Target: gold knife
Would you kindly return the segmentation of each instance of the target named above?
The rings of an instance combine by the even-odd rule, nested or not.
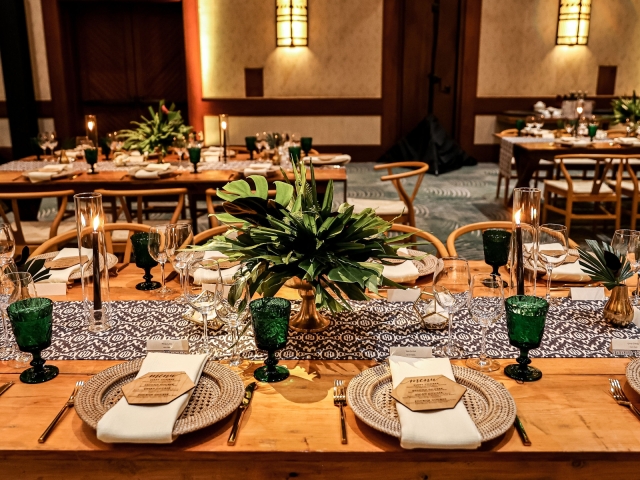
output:
[[[231,446],[235,445],[236,440],[239,429],[243,416],[245,412],[248,408],[252,400],[253,394],[257,386],[256,382],[251,382],[245,389],[244,397],[240,405],[237,410],[236,416],[234,422],[227,444]]]
[[[1,395],[9,389],[14,383],[15,382],[11,381],[10,382],[2,384],[0,387],[0,395]]]

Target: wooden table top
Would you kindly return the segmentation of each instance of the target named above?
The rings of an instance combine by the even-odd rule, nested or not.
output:
[[[584,153],[588,152],[595,153],[609,153],[632,154],[640,153],[640,147],[626,146],[616,143],[612,141],[608,142],[595,142],[586,147],[565,146],[546,139],[541,138],[539,142],[514,143],[514,149],[517,148],[533,152],[543,151],[544,152],[552,151],[560,153]]]
[[[237,443],[233,448],[226,445],[232,421],[231,417],[203,430],[180,437],[172,445],[109,445],[98,441],[94,431],[83,423],[74,412],[66,413],[45,444],[38,444],[37,439],[67,399],[76,381],[83,380],[119,362],[109,361],[51,361],[61,369],[58,378],[42,385],[28,385],[18,382],[19,371],[0,364],[0,383],[12,380],[17,383],[0,397],[0,451],[5,461],[24,469],[25,476],[36,476],[66,459],[79,469],[74,473],[90,476],[92,470],[114,474],[114,462],[121,462],[118,472],[123,478],[132,471],[138,479],[153,470],[148,462],[159,461],[177,475],[185,460],[208,460],[229,461],[229,476],[205,478],[240,478],[247,472],[303,471],[316,478],[311,468],[299,464],[314,459],[325,465],[334,462],[342,468],[345,462],[355,461],[363,472],[368,469],[378,471],[380,478],[424,478],[409,475],[423,470],[404,462],[429,462],[433,471],[452,473],[444,464],[455,463],[457,473],[467,471],[470,478],[503,478],[491,470],[501,462],[511,466],[512,475],[520,469],[513,461],[567,461],[568,474],[584,462],[615,453],[619,468],[632,472],[640,458],[640,421],[626,408],[616,405],[608,392],[608,378],[618,378],[622,383],[628,359],[535,359],[532,363],[545,374],[539,382],[519,385],[499,371],[488,374],[506,386],[515,399],[520,417],[534,445],[525,448],[514,429],[475,452],[403,450],[396,439],[376,431],[358,420],[350,409],[346,408],[348,444],[340,443],[339,410],[333,405],[332,388],[334,379],[348,380],[374,363],[369,361],[283,361],[291,370],[290,380],[275,384],[260,384],[251,407],[245,416]],[[150,299],[152,294],[135,290],[143,272],[130,264],[111,283],[111,300]],[[24,461],[36,452],[46,467],[25,466]],[[240,459],[251,462],[260,459],[268,463],[238,471]],[[81,295],[79,284],[75,284],[65,300],[78,300]],[[471,262],[473,273],[491,270],[482,261]],[[473,465],[475,461],[487,462],[485,476],[480,475]],[[294,299],[297,292],[284,288],[279,295]],[[401,462],[407,469],[401,477],[394,462]],[[244,374],[245,383],[252,381],[251,373],[257,364]],[[557,466],[548,471],[557,474],[565,469]],[[513,359],[499,360],[502,366],[513,363]],[[360,473],[350,478],[374,478]],[[590,465],[602,474],[608,470]],[[442,474],[441,478],[464,478]],[[170,284],[177,288],[179,283],[175,280]],[[363,462],[375,462],[365,468]],[[532,474],[525,478],[541,478]],[[464,361],[452,361],[459,366]]]

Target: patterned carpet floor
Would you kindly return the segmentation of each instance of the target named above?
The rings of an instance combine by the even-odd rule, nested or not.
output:
[[[476,222],[491,220],[510,220],[510,213],[495,196],[499,168],[494,164],[482,163],[476,166],[466,167],[438,176],[426,175],[415,200],[416,218],[417,227],[432,233],[444,243],[451,232],[460,226]],[[348,196],[357,198],[398,200],[398,195],[391,183],[380,181],[381,172],[373,170],[374,163],[356,163],[348,165]],[[572,228],[571,237],[579,243],[584,243],[584,238],[594,238],[609,241],[614,228],[613,222],[598,224],[599,232],[594,224],[576,223]],[[455,243],[459,255],[469,259],[483,259],[482,240],[479,232],[473,232],[462,237]],[[41,220],[52,219],[56,212],[55,200],[47,199],[43,201],[39,216]],[[336,207],[343,198],[342,185],[336,185],[334,200]],[[200,216],[198,223],[200,232],[208,227],[208,219]],[[411,192],[415,184],[413,179],[408,179],[405,184],[407,191]],[[562,223],[562,217],[552,216],[548,221]],[[155,214],[153,218],[162,219],[164,214]]]

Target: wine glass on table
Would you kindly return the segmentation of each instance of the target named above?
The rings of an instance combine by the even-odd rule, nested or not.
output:
[[[187,143],[185,139],[184,135],[178,135],[174,137],[172,146],[174,151],[178,156],[178,166],[180,171],[185,171],[187,167],[183,167],[183,156],[185,152],[187,147]]]
[[[170,246],[168,250],[169,252],[169,259],[173,267],[179,274],[181,290],[181,295],[174,300],[179,303],[186,303],[185,290],[185,272],[188,263],[194,255],[194,250],[185,250],[192,241],[192,225],[184,223],[178,224],[171,224],[167,226],[169,237]]]
[[[149,234],[149,240],[148,247],[151,257],[159,263],[161,267],[161,288],[154,293],[160,297],[164,297],[174,293],[174,290],[165,285],[165,265],[169,259],[173,252],[172,251],[173,244],[170,239],[171,232],[168,225],[151,227]]]
[[[55,131],[47,132],[47,136],[48,146],[50,148],[52,160],[54,159],[54,150],[57,145],[58,145],[58,141],[57,136]]]
[[[541,131],[544,127],[545,120],[545,116],[541,113],[540,112],[535,115],[535,126],[536,130]]]
[[[470,281],[470,272],[467,260],[459,257],[443,257],[437,261],[436,269],[434,274],[433,291],[434,296],[437,302],[448,314],[449,330],[449,334],[447,343],[438,347],[436,350],[437,354],[451,358],[461,357],[464,352],[460,346],[455,344],[452,333],[452,327],[455,313],[467,306]]]
[[[217,285],[219,278],[219,262],[214,259],[193,259],[186,265],[185,278],[185,291],[184,293],[186,301],[202,318],[202,326],[203,332],[200,344],[197,348],[198,353],[207,354],[214,354],[214,349],[209,340],[208,333],[210,318],[216,314],[215,308],[218,300],[217,289]]]
[[[639,232],[635,230],[625,229],[619,229],[614,232],[613,238],[612,236],[611,246],[615,254],[619,256],[627,256],[628,251],[630,242],[632,237]]]
[[[222,268],[218,269],[219,280],[216,286],[216,292],[217,296],[215,309],[217,318],[225,324],[230,329],[232,345],[230,358],[221,360],[220,363],[226,364],[233,370],[238,372],[246,370],[251,363],[243,358],[238,351],[238,345],[240,337],[240,328],[246,325],[249,318],[249,304],[250,298],[248,285],[244,278],[225,278]]]
[[[9,283],[2,283],[8,295],[7,307],[16,302],[36,297],[35,285],[32,276],[28,272],[10,271],[5,276]],[[31,355],[27,353],[18,350],[17,345],[14,338],[8,340],[8,344],[12,354],[8,365],[14,368],[25,368],[31,360]],[[6,335],[12,334],[7,326]]]
[[[629,261],[633,272],[637,274],[636,282],[636,288],[633,294],[633,306],[640,306],[640,232],[637,231],[631,235],[627,251],[627,258]]]
[[[43,150],[42,157],[43,160],[46,160],[46,150],[48,146],[48,136],[46,132],[41,132],[37,135],[36,139],[39,147]]]
[[[485,262],[493,268],[492,274],[496,276],[500,277],[499,270],[500,267],[507,265],[509,257],[509,251],[512,235],[509,231],[501,229],[488,229],[483,232],[483,246]],[[507,286],[506,282],[503,282],[503,287]]]
[[[551,305],[559,303],[559,298],[551,298],[551,289],[552,273],[554,268],[561,265],[566,259],[568,252],[568,236],[566,226],[555,224],[545,224],[540,227],[539,234],[539,251],[538,249],[539,258],[545,267],[547,279],[546,300]]]
[[[482,329],[481,348],[480,354],[478,358],[468,358],[465,365],[475,370],[486,372],[498,370],[500,367],[499,363],[486,355],[486,335],[488,327],[501,318],[504,312],[504,292],[501,278],[493,274],[477,274],[472,277],[470,287],[468,309],[473,320],[480,325]]]
[[[575,130],[575,121],[571,119],[568,119],[564,120],[564,128],[566,132],[569,136],[573,136],[573,134]]]
[[[533,131],[536,125],[536,117],[532,115],[526,117],[525,121],[526,129],[528,133],[529,134],[533,134]]]

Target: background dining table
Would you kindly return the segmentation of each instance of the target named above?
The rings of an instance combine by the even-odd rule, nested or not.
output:
[[[18,379],[19,370],[0,364],[0,382],[15,381],[15,385],[0,397],[0,453],[5,465],[0,477],[28,479],[74,479],[104,476],[110,478],[198,479],[295,478],[315,479],[331,477],[357,480],[386,479],[439,479],[484,478],[488,479],[605,478],[615,464],[617,478],[635,478],[640,467],[640,422],[629,409],[616,404],[608,392],[608,378],[617,378],[623,383],[627,358],[534,358],[534,365],[543,371],[543,378],[536,383],[520,384],[506,377],[501,370],[488,374],[503,383],[515,400],[518,413],[533,444],[525,447],[514,429],[493,441],[484,444],[476,451],[434,450],[402,450],[397,439],[374,430],[356,418],[350,408],[346,409],[348,444],[341,444],[339,410],[333,405],[332,392],[334,379],[348,381],[362,371],[377,364],[372,360],[282,360],[291,370],[291,377],[283,383],[260,384],[250,408],[244,418],[236,446],[228,446],[226,441],[232,425],[232,416],[200,431],[182,436],[170,445],[114,445],[100,442],[91,428],[84,424],[74,411],[68,411],[43,445],[37,439],[65,402],[77,381],[86,381],[93,375],[120,362],[103,360],[51,360],[60,370],[60,375],[52,381],[39,385],[23,385]],[[142,272],[131,264],[110,280],[111,300],[153,300],[153,293],[137,291],[134,287],[141,279]],[[81,300],[81,286],[76,282],[65,297],[50,297],[55,301]],[[471,262],[472,273],[487,272],[491,269],[481,261]],[[255,362],[242,376],[245,384],[253,381],[252,372],[260,363]],[[298,298],[296,291],[284,287],[277,295],[292,299]],[[514,363],[514,359],[500,359],[501,366]],[[453,364],[464,365],[463,360],[453,360]],[[178,288],[177,279],[170,286]]]
[[[188,171],[153,180],[136,179],[129,175],[126,168],[115,170],[98,171],[95,175],[83,170],[76,175],[43,182],[33,183],[19,171],[4,170],[0,169],[0,191],[8,193],[40,192],[62,190],[72,190],[76,193],[89,192],[99,188],[113,190],[177,188],[188,188],[189,210],[195,232],[197,232],[197,201],[204,199],[205,191],[209,188],[222,188],[227,182],[244,178],[243,171],[227,169],[208,169],[194,174],[192,164],[188,164]],[[325,166],[314,169],[318,194],[323,194],[329,181],[343,184],[344,202],[347,197],[347,175],[345,167]],[[270,183],[285,179],[279,170],[268,177]],[[248,154],[239,154],[232,160],[247,162],[247,166],[254,160],[250,160]],[[293,180],[293,172],[285,171],[289,180]],[[168,156],[167,161],[177,161],[177,156]],[[70,166],[81,165],[86,168],[84,161]],[[210,164],[202,161],[199,166],[206,165],[211,168]]]

